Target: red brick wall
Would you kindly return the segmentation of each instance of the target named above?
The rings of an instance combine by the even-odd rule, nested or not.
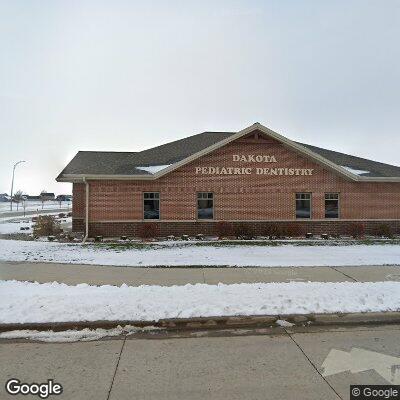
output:
[[[312,192],[312,220],[324,220],[325,208],[323,195],[327,192],[340,192],[340,216],[342,220],[400,219],[400,183],[363,183],[347,180],[277,142],[269,139],[248,137],[233,142],[157,180],[151,181],[90,181],[90,194],[89,219],[91,223],[118,222],[116,221],[137,222],[142,220],[142,192],[147,191],[159,191],[161,200],[160,205],[161,221],[196,221],[197,207],[196,196],[198,191],[210,191],[215,193],[215,220],[244,221],[286,221],[295,219],[295,192]],[[195,175],[195,168],[209,166],[231,167],[306,168],[314,170],[312,176],[287,176],[245,175]],[[233,154],[250,154],[275,155],[278,163],[253,163],[232,161]],[[74,218],[84,218],[84,184],[74,184]]]
[[[394,234],[400,234],[400,220],[375,221],[357,222],[337,220],[316,221],[310,220],[297,221],[260,222],[256,221],[250,222],[236,222],[230,223],[232,230],[232,235],[239,231],[250,235],[267,236],[270,231],[271,225],[279,230],[285,235],[285,230],[288,236],[303,236],[309,232],[318,235],[326,233],[330,235],[352,235],[353,230],[352,226],[361,224],[366,235],[374,235],[381,231],[378,227],[383,224],[389,226]],[[184,234],[194,236],[198,234],[211,235],[219,235],[220,231],[216,222],[150,222],[156,226],[155,235],[163,237],[170,235],[180,236]],[[89,225],[90,236],[93,237],[99,235],[106,237],[116,237],[123,235],[134,237],[141,237],[143,230],[142,228],[143,222],[94,222]]]
[[[85,216],[85,184],[81,183],[74,183],[73,186],[73,202],[72,207],[73,217],[76,218],[84,218]]]

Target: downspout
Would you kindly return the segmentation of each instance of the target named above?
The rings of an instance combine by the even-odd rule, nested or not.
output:
[[[85,184],[85,235],[82,242],[84,244],[86,241],[88,237],[89,233],[89,184],[86,179],[87,178],[83,177],[83,181]]]

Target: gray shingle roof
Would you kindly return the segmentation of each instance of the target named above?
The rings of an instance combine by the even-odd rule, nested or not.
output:
[[[368,171],[370,173],[360,174],[360,176],[367,177],[400,177],[400,167],[382,163],[346,154],[302,143],[297,143],[322,156],[334,163],[340,166],[344,166],[349,167],[355,170]]]
[[[137,168],[138,167],[165,165],[169,165],[184,159],[191,155],[204,149],[224,139],[233,134],[232,132],[204,132],[199,134],[168,143],[149,149],[139,152],[109,152],[87,151],[79,151],[76,155],[64,169],[57,179],[64,175],[75,174],[127,175],[151,175],[150,173]]]
[[[139,152],[110,152],[88,151],[79,151],[76,155],[64,169],[57,178],[57,180],[65,175],[151,175],[151,173],[137,167],[170,165],[182,160],[193,154],[205,149],[212,145],[221,141],[236,133],[237,132],[204,132],[198,134]],[[359,176],[372,177],[400,177],[400,167],[369,160],[306,144],[297,143],[324,157],[330,161],[340,166],[345,166],[357,170],[370,171]]]

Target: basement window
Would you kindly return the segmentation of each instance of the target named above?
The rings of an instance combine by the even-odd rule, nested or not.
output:
[[[339,218],[339,194],[337,193],[326,193],[325,196],[325,218]]]
[[[310,219],[311,217],[311,193],[296,193],[296,218],[301,219]]]
[[[143,201],[144,219],[160,219],[160,199],[159,192],[144,192],[143,195]]]
[[[213,219],[214,217],[214,197],[212,192],[199,192],[197,195],[197,218],[200,219]]]

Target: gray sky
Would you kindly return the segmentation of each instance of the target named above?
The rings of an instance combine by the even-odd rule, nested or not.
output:
[[[55,177],[78,150],[104,150],[137,151],[207,130],[237,131],[257,121],[292,139],[389,163],[400,165],[400,44],[400,1],[383,0],[245,1],[56,1],[0,0],[0,192],[10,192],[12,163],[23,158],[27,163],[17,168],[16,187],[34,195],[44,189],[58,193],[71,191],[71,185],[55,183]]]

